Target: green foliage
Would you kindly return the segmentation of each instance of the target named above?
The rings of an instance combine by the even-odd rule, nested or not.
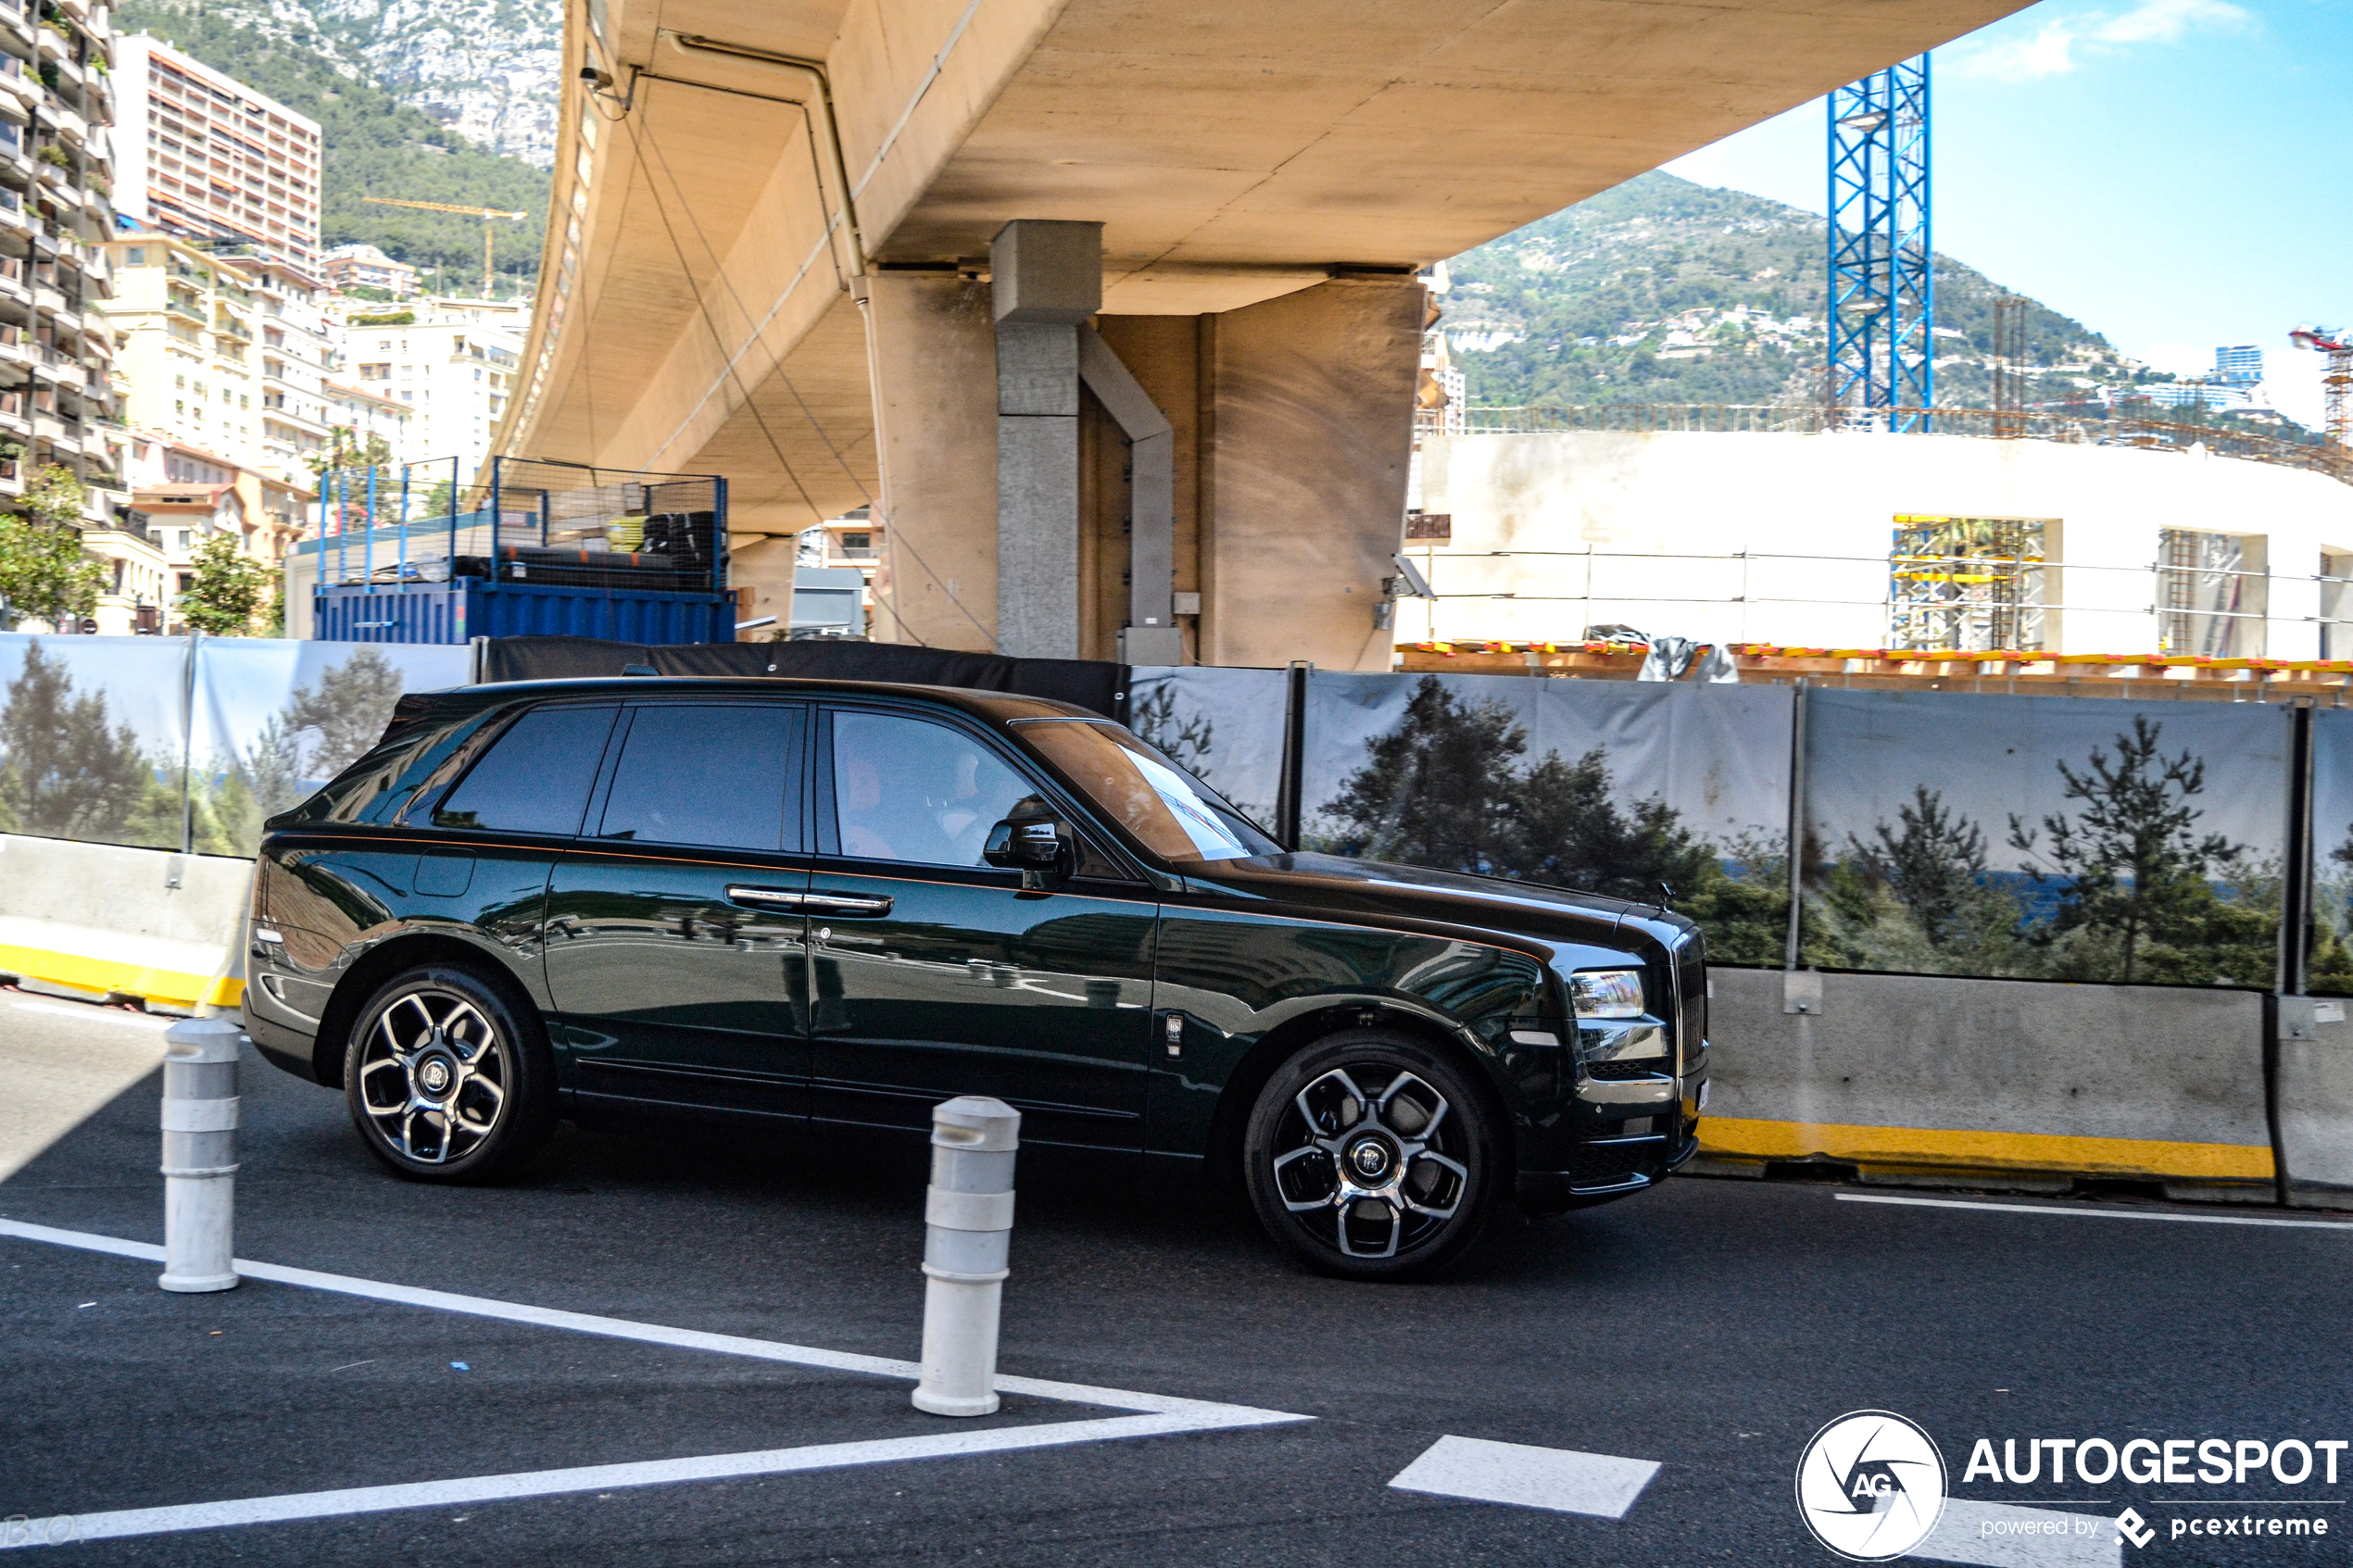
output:
[[[68,470],[50,464],[31,480],[21,501],[26,514],[0,513],[0,596],[14,613],[58,623],[89,615],[106,581],[105,568],[84,557],[80,529],[72,521],[80,516],[84,493],[80,481]]]
[[[316,732],[307,771],[312,777],[333,777],[361,757],[382,738],[403,688],[401,673],[374,648],[362,646],[341,665],[324,672],[315,692],[309,687],[297,688],[283,713],[289,735]]]
[[[2042,832],[2050,835],[2048,860],[2068,881],[2054,928],[2058,935],[2081,928],[2110,937],[2117,943],[2120,981],[2134,981],[2145,944],[2175,945],[2212,920],[2218,901],[2208,880],[2213,872],[2233,870],[2245,848],[2218,834],[2196,835],[2194,829],[2204,811],[2191,803],[2205,788],[2205,762],[2187,751],[2168,759],[2158,751],[2162,726],[2136,714],[2130,734],[2118,734],[2115,759],[2095,746],[2082,772],[2060,761],[2065,798],[2082,803],[2074,819],[2057,813],[2045,817],[2039,832],[2010,817],[2010,845],[2034,857]]]
[[[449,269],[467,278],[479,277],[483,242],[481,219],[369,205],[363,199],[374,195],[527,212],[521,223],[500,220],[497,226],[497,271],[510,283],[524,283],[538,272],[549,175],[527,164],[482,150],[369,81],[346,78],[331,63],[332,51],[308,19],[297,18],[291,44],[271,39],[194,6],[184,8],[157,0],[138,0],[114,13],[118,31],[146,30],[320,122],[324,151],[321,211],[323,246],[366,242],[415,267]]]
[[[392,458],[391,447],[384,438],[372,433],[363,439],[358,436],[354,426],[332,425],[326,442],[305,458],[316,477],[339,469],[360,469],[389,466]]]
[[[7,689],[5,708],[0,708],[0,830],[46,837],[124,842],[126,826],[154,786],[154,774],[128,726],[109,730],[103,694],[74,696],[71,677],[63,663],[45,657],[37,640],[28,644],[22,670]],[[179,843],[176,823],[169,843]]]
[[[1133,709],[1131,726],[1135,734],[1207,783],[1211,778],[1209,759],[1214,749],[1214,723],[1207,714],[1198,712],[1181,717],[1176,711],[1174,689],[1164,685]]]
[[[266,564],[241,554],[233,535],[222,531],[208,536],[194,553],[194,584],[180,596],[177,605],[185,621],[209,635],[250,635],[255,619],[264,604],[273,573]]]
[[[392,312],[363,314],[354,314],[347,319],[349,326],[390,326],[413,324],[417,318],[413,308]]]
[[[1785,862],[1772,845],[1747,841],[1735,847],[1731,872],[1714,847],[1682,825],[1674,809],[1657,797],[1622,807],[1615,798],[1604,748],[1570,760],[1554,752],[1526,765],[1527,732],[1500,702],[1464,703],[1432,675],[1418,683],[1399,727],[1367,742],[1367,765],[1350,776],[1327,812],[1341,825],[1325,847],[1375,859],[1494,875],[1654,903],[1665,897],[1701,924],[1719,962],[1768,962],[1780,956],[1787,914]]]
[[[1826,223],[1819,215],[1745,194],[1703,186],[1653,171],[1453,259],[1453,291],[1443,302],[1449,327],[1491,327],[1525,334],[1520,342],[1455,356],[1474,405],[1636,403],[1749,404],[1818,400],[1825,352]],[[1933,262],[1938,326],[1962,334],[1939,340],[1939,354],[1991,353],[1994,302],[2007,291],[1967,267],[1940,255]],[[1610,342],[1689,309],[1762,309],[1780,320],[1805,315],[1815,323],[1808,332],[1779,345],[1764,333],[1718,328],[1703,358],[1661,358],[1665,327],[1653,326],[1633,345]],[[2149,378],[2123,370],[2104,339],[2074,321],[2031,301],[2022,314],[2026,359],[2035,366],[2090,363],[2095,379],[2118,385]],[[1984,406],[1990,402],[1990,378],[1982,364],[1939,366],[1939,403]],[[2052,377],[2053,395],[2073,391],[2067,377]]]
[[[36,156],[38,161],[62,170],[69,170],[71,167],[71,158],[61,144],[54,142],[43,145]]]

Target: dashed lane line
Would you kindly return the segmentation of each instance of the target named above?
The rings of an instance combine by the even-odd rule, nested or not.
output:
[[[1451,1436],[1441,1438],[1388,1484],[1395,1489],[1617,1519],[1623,1518],[1661,1466],[1655,1461]]]
[[[1845,1192],[1835,1193],[1837,1201],[1997,1212],[2052,1217],[2103,1219],[2286,1228],[2307,1228],[2353,1232],[2353,1223],[2229,1214],[2181,1213],[2080,1205],[2010,1203]]]

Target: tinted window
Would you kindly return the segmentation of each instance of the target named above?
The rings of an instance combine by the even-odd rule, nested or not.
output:
[[[570,835],[576,834],[617,709],[610,707],[545,708],[526,713],[509,727],[432,814],[435,826]]]
[[[1172,861],[1214,860],[1278,853],[1279,848],[1199,780],[1122,728],[1106,722],[1024,721],[1017,725],[1022,734],[1101,809],[1156,853]]]
[[[975,740],[940,724],[889,715],[841,712],[833,721],[833,780],[841,852],[854,858],[976,868],[989,830],[1034,790],[1029,782]]]
[[[635,709],[598,830],[601,838],[750,850],[777,850],[785,842],[793,731],[800,709],[784,705],[737,704],[734,705],[652,705]]]

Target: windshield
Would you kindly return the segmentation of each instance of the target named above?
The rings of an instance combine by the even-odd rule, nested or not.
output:
[[[1202,783],[1160,753],[1113,723],[1075,721],[1017,721],[1015,727],[1104,813],[1127,830],[1151,852],[1170,861],[1217,860],[1282,853],[1281,848]]]

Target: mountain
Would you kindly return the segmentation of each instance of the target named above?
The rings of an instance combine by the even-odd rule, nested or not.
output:
[[[1819,401],[1826,353],[1826,220],[1776,202],[1653,171],[1452,259],[1443,325],[1473,406],[1621,403],[1759,404]],[[2007,290],[1941,253],[1933,258],[1938,403],[1988,408],[1994,303]],[[2032,401],[2057,401],[2172,378],[2131,360],[2084,325],[2029,300],[2021,312]]]
[[[542,155],[552,151],[556,81],[552,36],[535,86],[520,82],[538,23],[497,0],[130,0],[114,14],[119,31],[147,31],[321,123],[323,146],[322,244],[369,243],[418,268],[447,270],[449,288],[472,288],[481,277],[482,220],[367,205],[364,196],[378,195],[527,212],[522,223],[497,222],[494,246],[502,292],[528,284],[538,270],[549,180]],[[429,75],[436,59],[455,74],[442,79]],[[405,39],[404,53],[385,47],[386,35]],[[493,144],[478,144],[469,129],[484,131]]]

